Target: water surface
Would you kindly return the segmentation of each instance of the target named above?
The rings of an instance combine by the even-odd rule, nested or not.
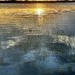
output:
[[[0,4],[0,42],[0,75],[75,75],[75,5],[74,5],[75,3],[63,3],[53,4],[48,3],[44,4]],[[37,10],[41,9],[40,10],[40,11]]]

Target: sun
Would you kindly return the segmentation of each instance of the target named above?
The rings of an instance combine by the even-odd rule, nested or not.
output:
[[[42,8],[38,8],[37,10],[36,8],[37,15],[41,15],[43,13],[43,9]]]

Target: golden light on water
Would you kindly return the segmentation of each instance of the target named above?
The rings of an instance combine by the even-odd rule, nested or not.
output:
[[[42,8],[36,8],[36,13],[38,16],[38,24],[41,25],[43,24],[43,13],[46,11]]]
[[[44,10],[41,8],[40,8],[36,9],[37,16],[38,15],[39,15],[43,14]]]

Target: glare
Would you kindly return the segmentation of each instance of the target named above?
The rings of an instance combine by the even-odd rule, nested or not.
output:
[[[43,13],[43,9],[39,8],[37,10],[36,9],[37,15],[41,15]]]

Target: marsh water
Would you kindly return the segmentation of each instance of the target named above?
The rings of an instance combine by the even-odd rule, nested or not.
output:
[[[15,4],[10,3],[12,4],[0,4],[0,75],[75,75],[75,3],[56,3],[50,4],[52,3],[47,3],[41,4],[43,3],[23,4]]]

